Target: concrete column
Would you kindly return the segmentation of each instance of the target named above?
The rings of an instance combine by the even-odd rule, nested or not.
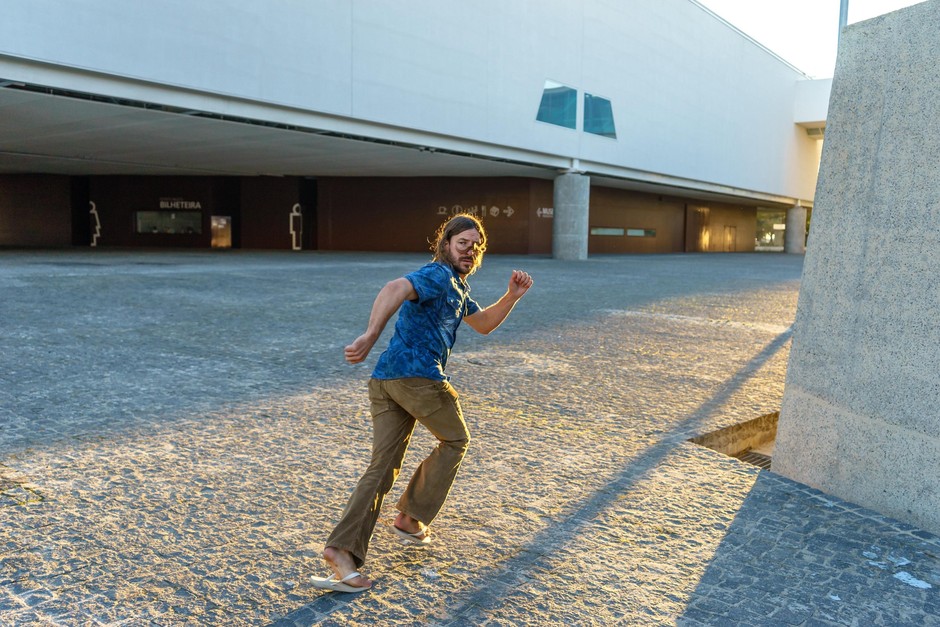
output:
[[[797,204],[787,210],[784,252],[794,254],[805,254],[806,230],[806,224],[807,210],[798,201]]]
[[[828,112],[828,128],[814,204],[813,241],[806,254],[773,459],[773,472],[940,535],[940,409],[940,326],[938,320],[940,285],[940,134],[932,131],[940,118],[940,75],[936,72],[937,34],[940,30],[940,2],[924,2],[844,29]]]
[[[564,260],[586,260],[588,239],[590,177],[575,173],[566,173],[554,178],[553,247],[553,258]]]

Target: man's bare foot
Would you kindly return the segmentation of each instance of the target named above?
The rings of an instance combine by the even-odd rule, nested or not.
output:
[[[342,580],[349,575],[357,571],[354,559],[351,554],[347,551],[328,546],[324,550],[322,555],[327,564],[335,575],[337,580]],[[372,581],[362,575],[344,581],[351,586],[364,589],[369,589],[372,585]]]
[[[428,527],[419,521],[404,513],[399,513],[394,522],[394,526],[401,531],[403,531],[415,537],[416,540],[420,541],[429,536],[430,532]]]

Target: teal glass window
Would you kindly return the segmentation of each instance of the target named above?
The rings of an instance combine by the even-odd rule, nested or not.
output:
[[[576,129],[577,107],[577,91],[571,88],[552,81],[546,81],[536,120],[572,129]]]
[[[612,109],[611,101],[605,98],[586,93],[584,94],[584,131],[611,138],[616,139],[616,132]]]

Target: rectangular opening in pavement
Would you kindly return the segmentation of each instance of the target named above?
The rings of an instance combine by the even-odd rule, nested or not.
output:
[[[734,457],[746,462],[769,470],[771,466],[774,446],[776,435],[779,412],[773,412],[745,422],[734,425],[689,439],[689,441],[726,455]]]

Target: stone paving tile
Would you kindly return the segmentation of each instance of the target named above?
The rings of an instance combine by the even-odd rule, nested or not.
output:
[[[424,261],[419,255],[62,251],[0,253],[0,496],[0,624],[113,625],[939,625],[940,541],[932,535],[687,442],[687,438],[779,409],[802,259],[783,255],[670,255],[596,258],[576,265],[547,259],[491,256],[472,282],[475,297],[487,304],[500,295],[511,267],[525,267],[537,285],[498,332],[486,338],[462,330],[450,369],[467,415],[473,442],[429,548],[403,547],[388,531],[399,486],[389,498],[366,564],[376,589],[358,596],[319,592],[307,578],[323,572],[318,552],[367,460],[370,432],[365,385],[371,365],[347,366],[341,348],[361,331],[378,288]],[[434,441],[419,428],[402,473],[409,474]]]

